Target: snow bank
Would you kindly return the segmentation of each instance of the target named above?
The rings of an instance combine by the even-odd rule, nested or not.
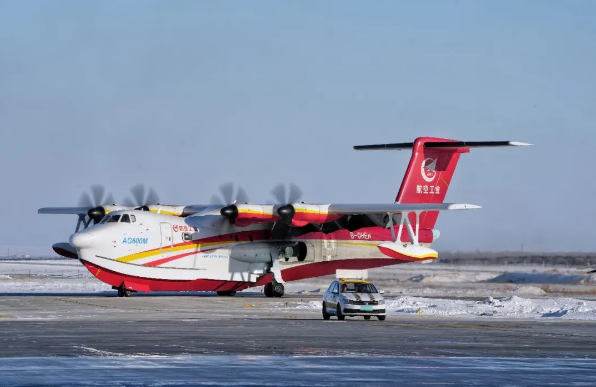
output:
[[[547,318],[552,317],[582,320],[596,320],[596,301],[586,301],[570,298],[531,299],[514,296],[498,299],[488,298],[482,301],[453,300],[449,299],[435,299],[406,296],[387,300],[387,309],[389,314],[417,314],[429,316],[474,317],[528,318]]]
[[[443,317],[480,318],[485,317],[522,319],[543,318],[558,318],[580,320],[596,320],[596,301],[587,301],[570,298],[533,299],[514,296],[498,299],[490,297],[480,301],[445,299],[439,299],[405,296],[394,298],[386,298],[387,315],[414,315]],[[295,309],[321,310],[322,306],[322,301],[311,301],[309,302],[292,302],[287,305]]]
[[[552,284],[578,284],[586,281],[591,276],[572,274],[542,273],[507,272],[509,273],[504,273],[488,281],[488,282],[499,283],[517,283]]]
[[[427,283],[431,284],[440,283],[457,283],[490,281],[498,275],[498,273],[484,272],[465,272],[455,272],[435,273],[428,275],[421,274],[410,278],[409,280],[413,282]]]

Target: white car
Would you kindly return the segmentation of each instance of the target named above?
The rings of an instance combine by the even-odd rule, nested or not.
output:
[[[376,316],[380,321],[385,320],[386,316],[385,300],[374,284],[368,281],[347,279],[340,279],[333,282],[324,294],[322,310],[323,317],[326,321],[333,315],[337,316],[338,320],[344,320],[346,316],[363,316],[365,320],[369,320],[372,316]]]

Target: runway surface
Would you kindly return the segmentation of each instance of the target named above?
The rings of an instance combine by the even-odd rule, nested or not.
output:
[[[269,299],[257,294],[228,297],[200,294],[134,296],[130,298],[117,298],[111,292],[91,294],[0,295],[0,384],[4,387],[29,386],[215,386],[309,386],[444,386],[465,385],[488,386],[596,386],[596,322],[553,319],[510,320],[485,317],[470,319],[437,317],[418,315],[390,315],[386,321],[355,319],[323,321],[320,311],[311,307],[320,297],[291,296],[280,299]]]
[[[157,386],[162,387],[185,386],[299,386],[303,387],[336,386],[466,386],[595,386],[594,360],[576,359],[476,358],[430,357],[355,357],[221,356],[184,356],[182,357],[154,358],[141,357],[23,358],[0,359],[0,384],[5,387],[26,386],[46,386],[57,387],[80,386]]]
[[[198,355],[321,356],[438,356],[546,358],[596,358],[596,322],[550,319],[510,320],[491,318],[457,319],[417,316],[389,316],[386,321],[355,319],[323,321],[319,310],[303,307],[308,301],[320,299],[295,296],[279,299],[269,299],[259,295],[246,295],[239,297],[191,296],[134,296],[130,298],[117,298],[110,295],[100,296],[69,295],[23,296],[12,295],[0,297],[0,357],[157,355],[164,356]]]

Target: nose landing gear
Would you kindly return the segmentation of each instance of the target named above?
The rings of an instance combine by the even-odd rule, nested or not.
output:
[[[124,283],[123,283],[118,287],[113,286],[112,288],[117,290],[118,297],[130,297],[132,292],[125,287]]]

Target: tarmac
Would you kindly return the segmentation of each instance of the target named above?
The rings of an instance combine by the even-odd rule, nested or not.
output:
[[[218,297],[210,294],[170,295],[135,295],[129,298],[117,298],[110,293],[100,295],[82,294],[60,295],[0,295],[0,357],[93,356],[129,356],[229,355],[290,356],[430,356],[524,358],[596,358],[596,321],[580,321],[543,319],[511,320],[488,317],[471,319],[432,317],[415,315],[399,316],[391,315],[384,321],[349,318],[345,321],[323,320],[319,310],[305,307],[307,303],[321,297],[287,296],[271,299],[258,294],[245,294],[234,297]]]

